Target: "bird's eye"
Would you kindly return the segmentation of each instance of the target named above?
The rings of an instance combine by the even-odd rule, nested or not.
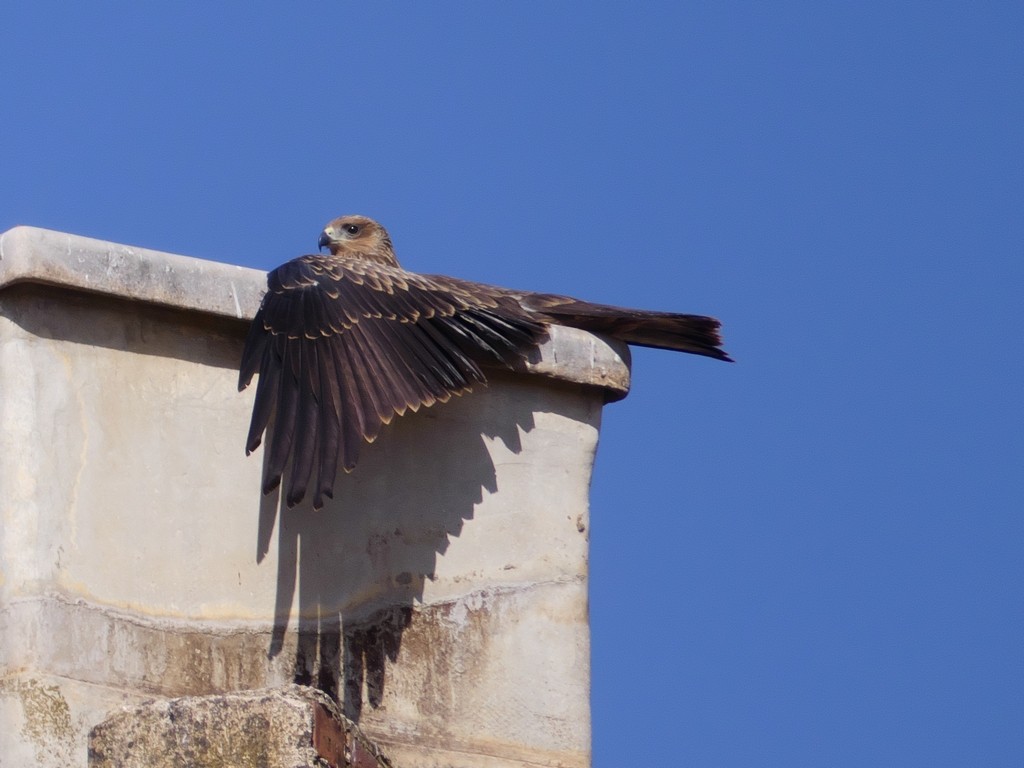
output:
[[[359,225],[353,224],[347,224],[344,228],[346,232],[347,232],[351,235],[357,235],[360,229]]]

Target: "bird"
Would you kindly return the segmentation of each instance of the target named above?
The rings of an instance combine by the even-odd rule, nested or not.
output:
[[[445,276],[420,274],[402,269],[386,228],[363,215],[345,215],[330,221],[320,234],[317,253],[299,256],[272,270],[267,277],[267,288],[245,339],[239,373],[239,392],[258,377],[245,455],[257,449],[267,433],[263,494],[277,490],[287,469],[286,503],[291,508],[303,500],[312,485],[314,510],[332,496],[338,469],[351,472],[357,463],[362,442],[373,442],[394,417],[445,402],[488,382],[484,369],[489,365],[515,369],[546,339],[551,325],[564,325],[600,334],[634,345],[679,351],[732,362],[721,346],[720,321],[708,316],[639,310],[598,304],[558,295],[514,290]]]

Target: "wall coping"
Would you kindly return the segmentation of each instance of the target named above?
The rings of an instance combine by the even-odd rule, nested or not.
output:
[[[252,320],[266,287],[266,274],[260,270],[106,241],[30,226],[17,226],[0,234],[0,290],[24,283],[54,286],[246,322]],[[619,400],[628,394],[630,383],[630,354],[626,344],[575,329],[555,326],[537,354],[524,366],[525,372],[557,380],[604,388],[607,401]]]

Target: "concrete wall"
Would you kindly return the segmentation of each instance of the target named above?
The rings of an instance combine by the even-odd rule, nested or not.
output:
[[[151,697],[182,697],[305,682],[335,694],[347,715],[384,746],[399,766],[589,766],[589,642],[587,618],[587,495],[602,405],[628,391],[628,351],[578,331],[558,332],[520,375],[497,374],[489,387],[397,421],[364,453],[356,473],[339,478],[334,501],[318,512],[303,506],[287,511],[259,493],[262,455],[243,456],[252,392],[236,393],[236,370],[245,331],[265,285],[262,272],[25,227],[0,236],[0,766],[85,766],[88,730],[113,712]]]

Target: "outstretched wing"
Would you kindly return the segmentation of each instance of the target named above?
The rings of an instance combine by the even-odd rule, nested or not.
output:
[[[423,276],[369,261],[335,256],[302,256],[269,273],[268,290],[247,336],[240,370],[239,389],[244,389],[256,373],[260,374],[246,449],[253,452],[270,424],[264,494],[276,488],[290,462],[286,499],[290,507],[302,500],[312,479],[315,483],[314,507],[322,506],[324,496],[331,497],[338,466],[348,471],[356,466],[361,440],[372,441],[392,418],[468,391],[473,383],[486,381],[479,364],[491,361],[511,366],[545,336],[545,327],[500,290],[448,278]]]

